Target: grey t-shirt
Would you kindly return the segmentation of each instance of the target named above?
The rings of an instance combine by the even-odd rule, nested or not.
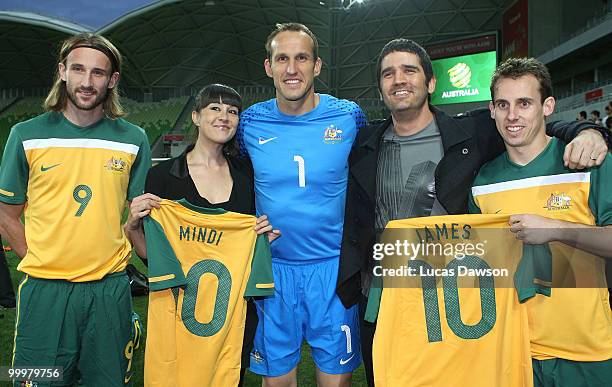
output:
[[[424,129],[414,135],[406,136],[398,136],[391,124],[383,135],[378,162],[376,205],[376,230],[381,233],[388,221],[392,220],[432,215],[432,208],[437,208],[433,211],[439,216],[442,207],[436,203],[435,172],[437,165],[443,156],[443,147],[440,132],[434,119]]]
[[[386,130],[381,140],[380,152],[378,158],[376,203],[375,214],[375,228],[377,241],[389,221],[414,217],[446,214],[446,212],[436,199],[435,170],[444,153],[440,133],[434,118],[422,131],[410,136],[398,136],[395,132],[393,124]],[[362,286],[363,292],[367,297],[371,286],[381,287],[380,278],[372,276],[372,268],[376,263],[370,259],[370,267],[362,271]]]

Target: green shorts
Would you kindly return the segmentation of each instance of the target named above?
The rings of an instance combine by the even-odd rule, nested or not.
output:
[[[129,383],[131,362],[134,346],[134,326],[132,318],[132,304],[129,280],[125,272],[111,274],[100,280],[80,283],[57,280],[40,279],[26,276],[19,288],[16,321],[15,343],[12,366],[63,367],[63,380],[59,382],[38,382],[37,386],[54,386],[73,385],[80,375],[83,384],[89,386],[123,386]]]
[[[540,360],[532,359],[533,370],[534,374],[534,387],[597,387],[603,387],[610,386],[612,382],[612,359],[604,361],[584,362],[573,361],[555,358],[556,359]]]

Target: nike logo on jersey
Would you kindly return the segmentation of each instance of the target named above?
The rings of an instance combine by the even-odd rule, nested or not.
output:
[[[341,357],[340,361],[340,365],[344,365],[348,363],[355,355],[356,354],[352,354],[348,359],[344,360]]]
[[[44,165],[41,165],[41,169],[40,167],[41,172],[45,172],[51,169],[60,165],[62,164],[60,163],[47,167],[44,167]]]
[[[277,139],[279,137],[274,137],[266,139],[264,139],[261,137],[259,137],[258,141],[259,145],[262,145],[273,140]]]

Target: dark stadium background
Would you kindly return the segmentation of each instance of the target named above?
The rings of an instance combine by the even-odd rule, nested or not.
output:
[[[498,61],[506,55],[526,55],[536,57],[548,66],[552,75],[557,105],[555,118],[573,121],[578,111],[602,110],[612,95],[612,1],[602,0],[517,0],[257,0],[170,0],[162,1],[132,0],[105,4],[92,0],[66,1],[0,0],[0,155],[12,124],[42,113],[41,103],[51,84],[59,42],[68,36],[83,31],[97,31],[112,40],[124,55],[125,63],[120,84],[128,119],[146,129],[155,158],[175,155],[185,147],[184,135],[190,128],[191,97],[206,83],[221,82],[234,86],[244,97],[246,105],[273,97],[275,90],[263,71],[264,41],[276,22],[298,21],[309,26],[318,37],[324,68],[315,85],[318,91],[357,101],[371,120],[382,119],[387,113],[378,95],[375,68],[377,54],[386,42],[397,37],[411,38],[425,46],[485,33],[498,33]],[[11,364],[15,310],[0,310],[0,367]],[[299,370],[299,385],[314,385],[314,370],[306,349]],[[134,385],[142,385],[143,350],[142,346],[135,357]],[[487,104],[480,102],[440,106],[448,113],[456,113]],[[9,251],[8,260],[15,288],[22,275],[14,270],[18,259]],[[136,297],[133,302],[146,325],[146,297]],[[361,367],[354,376],[354,385],[365,385]],[[261,385],[258,377],[249,375],[247,386]],[[138,259],[131,260],[144,271]]]

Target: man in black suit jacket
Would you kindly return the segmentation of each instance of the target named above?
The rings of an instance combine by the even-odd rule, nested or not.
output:
[[[379,91],[392,116],[382,123],[366,127],[359,133],[349,159],[350,170],[337,292],[346,308],[360,301],[363,312],[372,278],[372,246],[389,220],[423,216],[467,213],[468,194],[475,176],[482,165],[504,152],[504,145],[487,108],[476,110],[452,118],[429,104],[430,94],[434,91],[436,82],[429,57],[423,48],[411,40],[395,39],[384,47],[378,59]],[[606,142],[602,136],[603,129],[580,132],[593,124],[576,122],[562,123],[556,122],[547,125],[547,132],[568,142],[576,137],[566,148],[565,163],[572,168],[586,168],[602,162],[607,151]],[[361,343],[368,384],[373,387],[371,348],[376,325],[361,321]]]

